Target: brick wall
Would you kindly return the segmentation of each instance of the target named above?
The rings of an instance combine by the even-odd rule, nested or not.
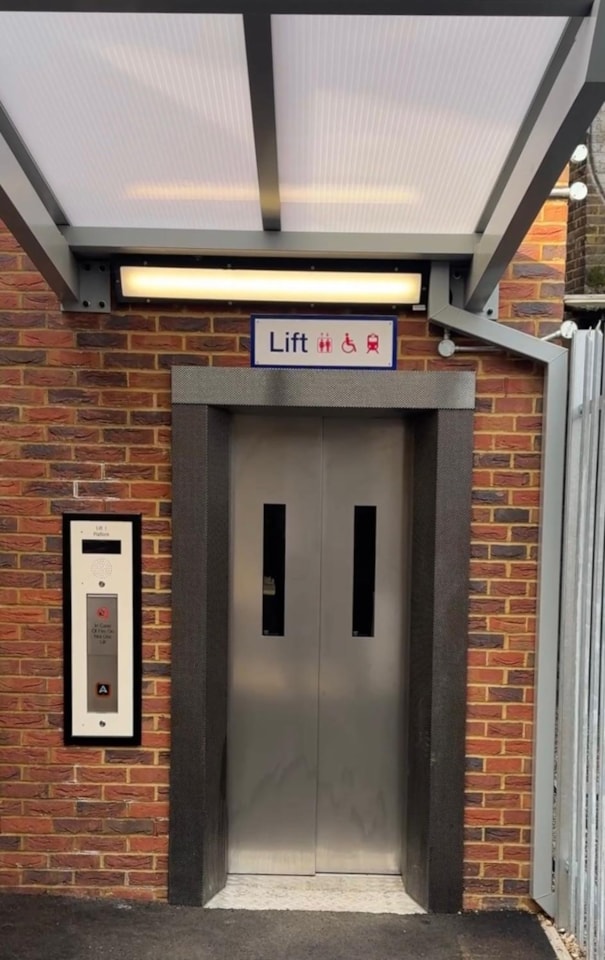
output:
[[[9,233],[0,231],[0,788],[1,797],[0,884],[13,889],[144,898],[165,898],[168,812],[170,653],[170,366],[176,363],[248,365],[248,316],[234,311],[183,310],[121,310],[105,316],[64,314]],[[468,789],[466,819],[466,907],[522,906],[528,893],[533,681],[542,373],[529,363],[499,354],[458,355],[447,361],[437,355],[438,332],[417,315],[400,319],[400,369],[475,369],[478,375],[473,506],[468,716]],[[144,658],[143,742],[140,749],[65,748],[62,744],[61,514],[66,511],[139,512],[143,514]],[[565,254],[565,203],[549,202],[501,284],[501,316],[541,336],[558,326]]]
[[[566,271],[566,290],[567,294],[605,293],[605,107],[594,120],[586,139],[589,150],[588,161],[573,166],[573,180],[579,180],[587,184],[588,194],[585,201],[569,203],[568,241]],[[593,324],[598,317],[588,318]]]

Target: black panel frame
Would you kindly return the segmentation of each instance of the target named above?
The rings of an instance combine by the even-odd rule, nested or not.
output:
[[[169,848],[169,901],[185,905],[202,905],[224,886],[226,875],[227,818],[226,809],[227,692],[227,639],[229,571],[229,413],[209,406],[180,407],[173,419],[173,546],[172,709]]]
[[[473,410],[439,408],[437,398],[431,410],[411,410],[402,405],[398,412],[414,425],[414,492],[408,710],[409,772],[407,794],[402,800],[407,851],[401,870],[407,890],[427,911],[456,912],[462,909],[464,786],[471,480],[473,428]],[[242,396],[218,407],[199,402],[173,402],[174,553],[173,608],[172,762],[170,791],[169,902],[203,906],[225,884],[227,869],[226,787],[229,515],[229,437],[230,409],[242,411]],[[335,390],[334,405],[352,416],[363,415],[363,374],[351,374],[349,402]],[[280,407],[267,403],[265,412],[297,413],[283,394]]]
[[[268,263],[267,258],[260,255],[228,255],[220,256],[207,254],[185,255],[180,254],[162,255],[155,254],[143,255],[126,253],[112,256],[110,260],[112,277],[111,283],[114,300],[120,304],[162,302],[172,301],[172,296],[165,297],[127,296],[123,292],[120,268],[129,266],[219,269],[264,270],[273,269],[320,273],[324,272],[391,273],[399,271],[417,274],[421,276],[418,304],[427,304],[430,262],[427,258],[420,260],[416,259],[403,261],[401,257],[362,258],[355,260],[353,269],[350,258],[341,257],[330,257],[280,256],[278,260]],[[352,313],[368,314],[369,303],[346,304],[344,300],[342,306]],[[250,312],[258,312],[258,304],[264,302],[260,296],[253,302],[237,301],[242,311],[250,307]],[[269,300],[267,308],[279,314],[280,307],[293,305],[288,301],[281,303]],[[389,309],[396,317],[397,305],[377,304],[386,316]],[[200,302],[206,305],[213,303],[224,306],[224,301],[210,301],[205,297],[197,301],[189,299],[189,303]]]
[[[63,685],[64,695],[63,724],[64,744],[71,746],[140,746],[142,736],[142,516],[137,514],[78,513],[74,514],[64,513],[62,517],[63,603]],[[72,652],[72,610],[70,525],[75,521],[130,522],[132,526],[133,630],[133,681],[132,692],[133,714],[133,732],[131,736],[79,736],[73,734],[72,691],[73,677],[71,656]]]
[[[462,908],[463,876],[465,745],[469,572],[473,412],[444,410],[416,416],[413,420],[414,440],[411,606],[410,640],[408,660],[408,777],[404,879],[407,893],[431,911],[449,913]]]

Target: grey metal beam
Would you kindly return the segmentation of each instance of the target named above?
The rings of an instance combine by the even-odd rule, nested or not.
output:
[[[281,227],[281,210],[279,184],[272,42],[270,15],[247,13],[243,17],[252,115],[263,227],[265,231],[279,231]]]
[[[0,134],[5,140],[30,182],[38,194],[54,223],[64,225],[70,223],[59,202],[32,156],[2,104],[0,102]]]
[[[428,317],[433,321],[545,365],[544,412],[542,440],[540,528],[539,536],[536,659],[536,689],[533,766],[531,895],[551,916],[554,908],[552,885],[552,813],[555,801],[554,776],[558,646],[560,609],[559,604],[561,578],[568,356],[567,350],[501,324],[450,306],[450,278],[447,264],[440,263],[432,265],[429,289]]]
[[[583,17],[589,15],[592,5],[591,0],[373,0],[286,0],[186,0],[111,0],[104,2],[96,0],[5,0],[0,0],[0,10],[17,11],[53,11],[82,12],[191,13],[293,14],[384,15],[426,15],[449,16],[454,15],[483,16]]]
[[[561,348],[551,343],[543,341],[513,328],[468,312],[459,308],[448,306],[434,315],[429,308],[431,319],[452,330],[456,331],[474,339],[482,340],[515,354],[531,358],[543,363],[548,363],[556,359],[561,352]],[[485,326],[486,321],[490,326]]]
[[[477,225],[477,232],[481,234],[485,231],[496,208],[503,190],[506,185],[539,117],[553,85],[575,41],[579,29],[583,21],[578,17],[570,18],[539,86],[536,92],[500,173],[496,181]]]
[[[431,320],[447,328],[500,347],[505,350],[544,363],[550,363],[566,352],[560,347],[532,336],[514,328],[473,314],[450,304],[450,286],[449,265],[445,263],[432,264],[429,285],[428,312]]]
[[[61,300],[78,300],[78,274],[75,260],[66,241],[4,138],[0,134],[0,216],[43,276]]]
[[[547,364],[545,370],[541,473],[540,528],[538,554],[538,611],[536,653],[535,657],[536,687],[534,715],[534,745],[533,754],[531,896],[549,916],[553,916],[555,905],[553,890],[553,821],[550,814],[555,804],[555,745],[561,574],[568,374],[568,351],[559,347],[560,356]]]
[[[205,231],[155,228],[95,228],[65,227],[62,233],[71,250],[79,256],[90,258],[102,258],[115,255],[160,255],[185,256],[202,255],[280,258],[289,257],[296,258],[419,259],[469,261],[474,251],[477,240],[476,235],[422,234],[397,234],[313,233],[248,231]]]
[[[600,0],[596,0],[592,15],[581,24],[574,43],[566,57],[554,65],[559,71],[537,116],[521,152],[487,224],[474,256],[467,289],[466,308],[472,311],[480,311],[530,227],[557,178],[605,99],[605,9]]]

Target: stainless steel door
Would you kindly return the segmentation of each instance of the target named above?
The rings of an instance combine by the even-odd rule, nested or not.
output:
[[[229,871],[233,873],[308,874],[315,873],[315,846],[320,569],[321,421],[317,419],[258,418],[242,416],[233,422],[230,652],[231,674],[228,744]],[[285,537],[280,537],[279,523],[272,526],[271,508],[285,508]],[[283,575],[271,569],[270,558],[263,557],[273,546],[283,564]],[[269,608],[272,600],[284,601],[283,626]],[[264,542],[272,537],[277,544]]]
[[[310,874],[317,872],[399,872],[402,792],[402,657],[406,598],[405,433],[402,421],[239,416],[234,420],[232,465],[232,548],[231,673],[228,780],[230,873]]]
[[[403,518],[404,435],[402,421],[376,421],[326,420],[324,426],[321,639],[320,645],[319,758],[316,871],[325,872],[394,874],[400,871],[402,799],[402,682],[403,612],[405,589]]]

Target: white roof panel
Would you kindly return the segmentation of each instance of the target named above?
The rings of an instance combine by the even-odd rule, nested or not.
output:
[[[51,12],[54,0],[18,0],[16,10],[0,0],[0,215],[66,303],[84,304],[81,261],[131,255],[344,259],[453,259],[470,263],[463,303],[481,310],[605,96],[605,3],[575,0],[232,0],[220,15],[210,0],[62,0],[63,12]]]
[[[341,16],[279,16],[272,19],[275,74],[276,109],[283,229],[295,231],[463,233],[473,232],[566,24],[565,18]]]
[[[4,13],[0,14],[0,100],[70,220],[76,226],[123,226],[216,229],[258,229],[262,228],[242,15],[200,15],[73,13]]]

